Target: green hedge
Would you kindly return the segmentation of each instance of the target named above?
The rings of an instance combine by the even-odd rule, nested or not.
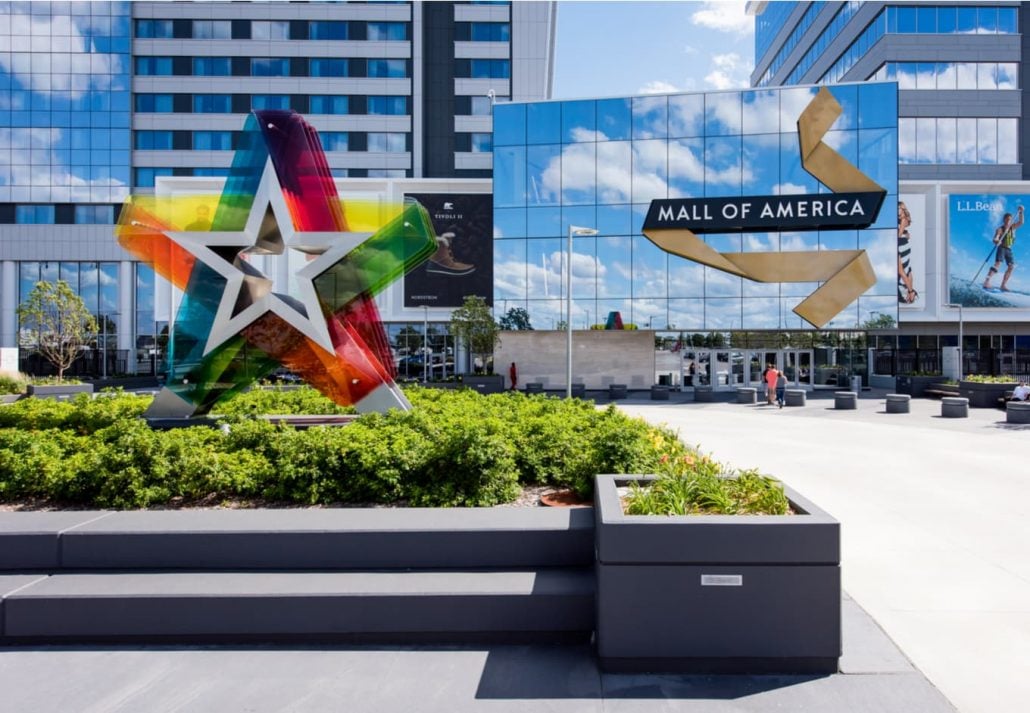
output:
[[[588,496],[596,473],[672,473],[675,464],[691,453],[672,433],[626,416],[613,407],[600,411],[588,402],[509,393],[484,396],[474,392],[414,388],[406,392],[414,407],[413,411],[363,415],[345,427],[319,427],[300,431],[252,417],[258,412],[323,413],[330,411],[313,390],[250,392],[230,401],[223,410],[227,429],[196,427],[154,432],[140,417],[151,400],[126,394],[81,395],[70,403],[30,398],[0,409],[0,501],[38,499],[111,508],[148,507],[175,499],[248,498],[311,504],[404,502],[417,506],[487,506],[514,500],[524,483],[569,486]]]

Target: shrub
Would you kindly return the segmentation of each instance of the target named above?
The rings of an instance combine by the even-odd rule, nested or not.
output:
[[[0,372],[0,394],[15,394],[24,393],[29,382],[27,375],[16,372]]]
[[[318,415],[355,413],[353,406],[340,406],[313,388],[305,386],[300,388],[286,388],[275,386],[263,386],[237,395],[215,406],[215,410],[218,414],[226,416],[243,416],[261,414],[279,414],[284,415],[307,414]]]
[[[1001,375],[997,376],[987,375],[968,375],[963,377],[963,380],[978,383],[1003,383],[1008,384],[1017,382],[1016,378],[1010,375]]]

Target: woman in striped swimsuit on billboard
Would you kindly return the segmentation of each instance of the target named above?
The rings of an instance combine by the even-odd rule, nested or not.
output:
[[[910,264],[911,245],[908,229],[911,224],[911,215],[904,202],[898,201],[898,299],[901,304],[913,304],[918,297],[918,293],[915,289]]]

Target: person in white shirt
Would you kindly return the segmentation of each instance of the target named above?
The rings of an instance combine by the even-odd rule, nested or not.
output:
[[[1027,401],[1030,396],[1030,387],[1024,382],[1020,382],[1013,391],[1012,400]]]

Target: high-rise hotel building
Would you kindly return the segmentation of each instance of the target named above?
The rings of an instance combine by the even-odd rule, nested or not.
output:
[[[33,2],[0,2],[0,348],[18,347],[17,305],[38,280],[67,280],[99,318],[102,333],[83,368],[92,373],[136,372],[154,368],[153,347],[168,315],[155,313],[155,276],[148,266],[135,262],[117,244],[112,233],[120,204],[129,194],[151,192],[162,177],[210,177],[211,186],[227,173],[244,119],[251,109],[291,108],[303,114],[318,129],[332,173],[340,179],[375,179],[377,187],[395,179],[483,180],[491,177],[492,102],[549,98],[551,89],[556,5],[550,2]]]

